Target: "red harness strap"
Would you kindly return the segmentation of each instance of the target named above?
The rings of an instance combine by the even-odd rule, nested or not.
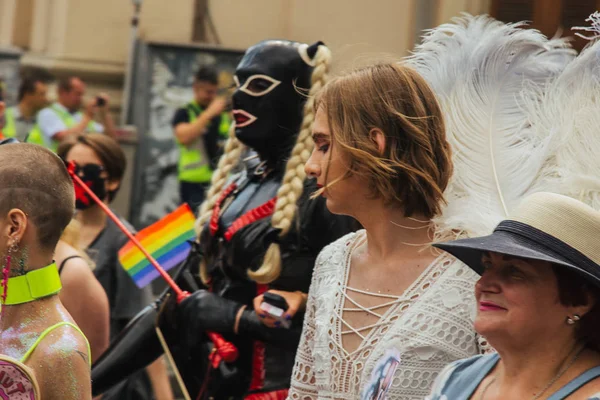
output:
[[[277,198],[275,197],[263,204],[245,213],[233,222],[233,223],[227,230],[224,235],[224,237],[228,242],[232,238],[235,233],[244,227],[252,223],[269,216],[273,214]]]
[[[234,221],[224,234],[224,238],[228,241],[241,229],[250,224],[273,214],[277,198],[275,197],[257,207],[248,211]],[[228,197],[237,189],[237,183],[233,183],[225,189],[216,201],[209,224],[210,233],[214,236],[218,230],[219,220],[221,209],[222,202]]]
[[[222,203],[237,187],[236,183],[233,183],[223,191],[217,200],[213,209],[212,215],[209,224],[210,233],[214,236],[218,230],[218,224],[221,208]]]

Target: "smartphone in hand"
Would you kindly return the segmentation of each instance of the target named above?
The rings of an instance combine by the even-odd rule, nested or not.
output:
[[[289,307],[286,301],[282,296],[269,292],[265,292],[263,296],[263,301],[259,307],[273,318],[277,320],[281,323],[281,327],[288,328],[291,326],[291,321],[287,320],[284,316],[285,312]]]

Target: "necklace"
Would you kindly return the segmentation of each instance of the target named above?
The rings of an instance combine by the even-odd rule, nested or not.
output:
[[[540,398],[558,379],[564,375],[567,371],[577,360],[585,348],[585,345],[582,345],[580,349],[577,352],[571,361],[549,382],[540,393],[533,397],[532,400],[536,400]]]
[[[479,398],[479,400],[483,400],[486,393],[489,387],[496,381],[496,377],[493,377],[486,385],[483,389]]]
[[[582,345],[577,352],[570,362],[561,369],[548,383],[539,393],[534,396],[531,400],[537,400],[565,374],[569,369],[577,360],[585,348],[585,345]],[[486,393],[489,387],[496,381],[496,377],[493,377],[486,385],[483,389],[480,396],[479,395],[479,400],[483,400]],[[577,346],[576,345],[569,355],[576,351]]]

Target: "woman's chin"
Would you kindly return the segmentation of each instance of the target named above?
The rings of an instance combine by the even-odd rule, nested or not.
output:
[[[329,197],[324,196],[326,200],[326,206],[330,213],[338,215],[349,215],[349,214],[342,205],[338,202],[334,200]]]
[[[325,193],[324,195],[323,193],[322,197],[325,198],[326,206],[330,213],[331,212],[333,214],[338,214],[338,212],[336,210],[336,203],[330,198],[326,197]]]
[[[485,337],[486,337],[502,330],[506,327],[507,322],[504,318],[500,318],[499,316],[487,316],[478,315],[474,322],[474,328],[477,333]]]

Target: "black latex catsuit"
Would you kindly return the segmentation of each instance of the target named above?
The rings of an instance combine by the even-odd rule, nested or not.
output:
[[[357,228],[351,219],[329,214],[323,198],[308,199],[316,189],[316,182],[306,180],[291,231],[281,239],[271,225],[270,216],[245,224],[227,239],[225,233],[235,221],[250,210],[263,205],[276,196],[301,122],[304,97],[296,88],[308,89],[312,67],[306,63],[306,56],[313,58],[318,46],[304,47],[305,57],[301,57],[301,44],[284,41],[265,41],[249,49],[235,72],[239,85],[233,97],[234,114],[238,139],[255,152],[256,158],[245,160],[243,172],[231,178],[223,190],[231,189],[230,194],[219,202],[212,231],[208,223],[201,232],[199,249],[206,263],[210,284],[176,307],[172,298],[165,306],[159,301],[135,321],[119,343],[113,344],[107,353],[95,364],[92,376],[96,395],[120,376],[153,360],[162,351],[151,331],[142,327],[154,320],[157,308],[164,307],[160,321],[171,352],[191,396],[195,399],[204,383],[204,398],[227,399],[283,399],[289,386],[296,350],[302,329],[303,313],[293,317],[291,329],[266,328],[253,310],[253,299],[265,290],[271,289],[308,292],[315,260],[322,247]],[[261,265],[267,248],[274,240],[280,244],[282,262],[281,275],[267,286],[258,285],[247,276],[248,269],[256,270]],[[209,370],[207,361],[212,345],[202,331],[217,332],[237,346],[240,356],[234,363],[221,363],[217,370]],[[202,285],[196,277],[198,253],[194,251],[176,280],[186,290],[192,290]],[[233,333],[233,325],[241,305],[245,305],[238,334]]]
[[[276,195],[281,174],[277,173],[262,179],[251,171],[236,182],[244,189],[236,194],[230,206],[225,209],[219,221],[220,230],[214,237],[206,226],[202,233],[202,245],[209,268],[212,290],[219,295],[246,305],[252,309],[252,300],[265,289],[308,292],[316,257],[324,246],[351,230],[351,223],[348,219],[332,216],[326,209],[324,199],[309,200],[308,196],[317,189],[313,182],[308,182],[299,203],[299,212],[301,216],[290,233],[280,240],[282,259],[282,269],[280,277],[265,288],[248,279],[246,267],[256,269],[261,263],[268,244],[275,238],[269,218],[253,223],[240,230],[228,241],[223,238],[223,233],[233,221],[245,212],[264,203]],[[225,335],[240,349],[239,369],[251,372],[254,365],[258,370],[246,378],[252,380],[258,374],[264,374],[264,380],[257,391],[288,389],[297,346],[301,335],[303,314],[298,314],[292,321],[290,330],[280,329],[271,330],[271,336],[264,344],[264,350],[255,348],[254,338],[237,335]],[[261,351],[264,351],[264,361],[261,361]]]

